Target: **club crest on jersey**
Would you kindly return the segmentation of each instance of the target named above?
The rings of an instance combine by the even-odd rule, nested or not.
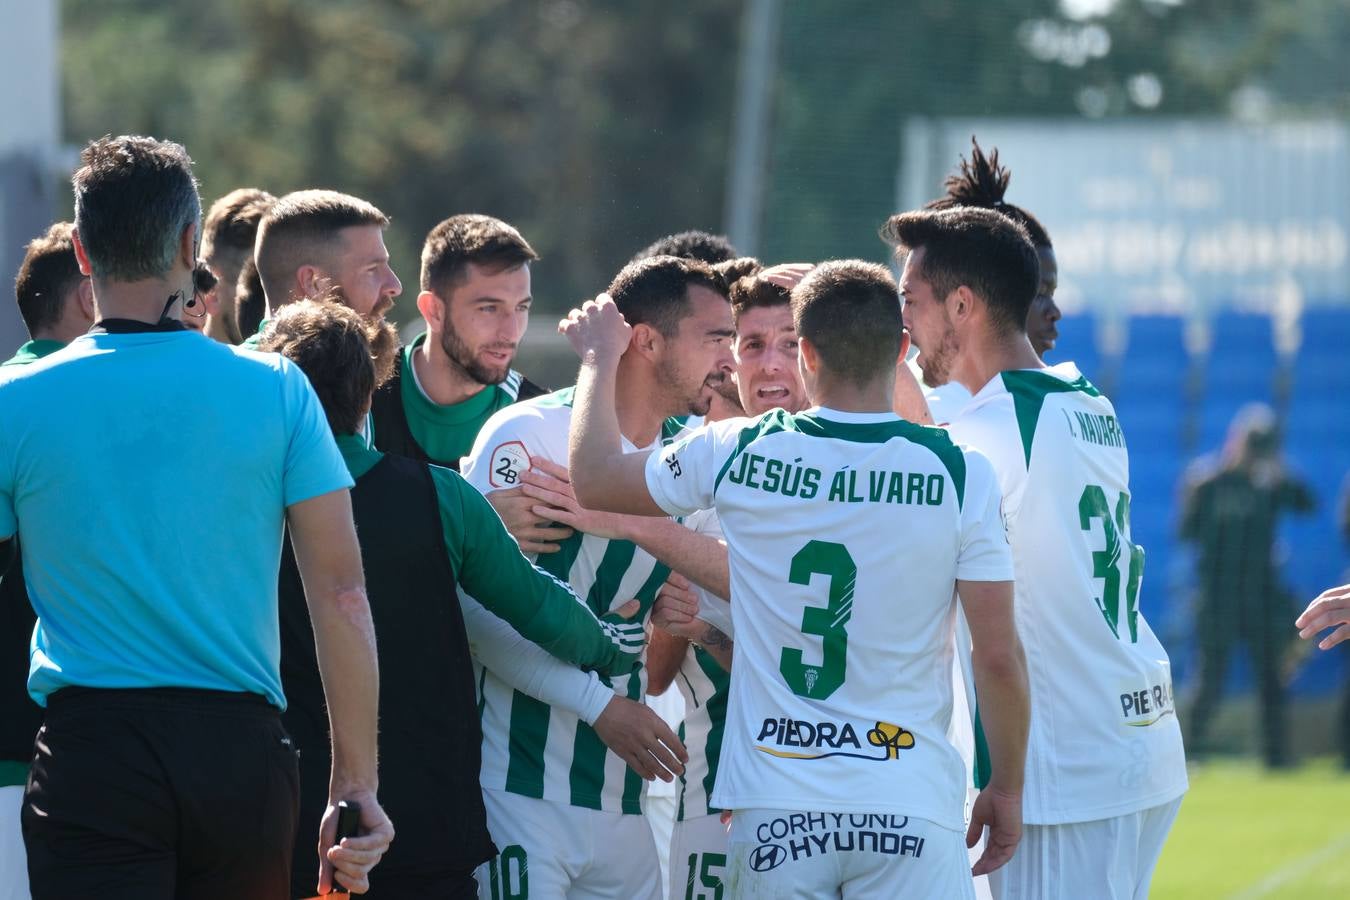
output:
[[[490,457],[489,485],[495,488],[508,488],[516,486],[520,480],[520,476],[530,468],[530,455],[524,444],[519,441],[509,441],[500,445],[493,450]]]
[[[915,738],[912,732],[895,724],[879,721],[865,731],[866,747],[858,736],[858,731],[851,723],[815,722],[780,717],[765,719],[756,740],[756,749],[779,758],[808,760],[835,757],[845,757],[875,761],[898,760],[901,751],[915,747]]]

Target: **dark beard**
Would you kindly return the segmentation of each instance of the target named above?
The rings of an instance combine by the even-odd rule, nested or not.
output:
[[[488,366],[479,361],[468,347],[449,326],[448,320],[441,336],[441,346],[452,364],[462,371],[475,382],[484,385],[495,385],[504,382],[510,373],[510,365],[497,369]]]

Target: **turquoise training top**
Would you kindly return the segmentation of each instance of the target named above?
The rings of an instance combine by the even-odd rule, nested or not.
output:
[[[353,485],[307,377],[281,356],[228,347],[193,331],[86,334],[44,360],[6,370],[0,392],[0,539],[21,532],[24,570],[37,620],[31,650],[29,692],[39,704],[62,687],[126,688],[175,687],[255,692],[284,708],[280,678],[277,581],[286,506]]]

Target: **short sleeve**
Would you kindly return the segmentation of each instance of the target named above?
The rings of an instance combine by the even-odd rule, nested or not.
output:
[[[280,369],[283,385],[289,437],[284,466],[283,501],[287,507],[330,492],[352,487],[354,483],[337,446],[318,398],[303,372],[288,361],[283,359]]]
[[[655,502],[670,515],[683,516],[711,507],[720,466],[730,454],[730,446],[747,420],[737,419],[707,425],[689,433],[648,457],[646,465],[646,481],[649,493]]]
[[[997,488],[1002,498],[1004,519],[1010,528],[1015,527],[1027,481],[1027,466],[1020,433],[1010,397],[1003,395],[989,402],[967,406],[956,419],[945,427],[954,441],[977,451],[993,466]]]
[[[1014,577],[1011,547],[1002,511],[1002,497],[993,467],[987,458],[978,451],[966,450],[966,484],[961,515],[961,541],[957,564],[957,579],[965,581],[1012,581]]]
[[[540,411],[529,406],[513,405],[491,417],[481,429],[469,454],[461,460],[461,475],[481,494],[516,487],[522,475],[530,468],[532,455],[554,459],[546,432],[546,424]],[[559,462],[565,466],[567,461],[565,456]],[[566,441],[566,432],[564,428],[562,440]]]

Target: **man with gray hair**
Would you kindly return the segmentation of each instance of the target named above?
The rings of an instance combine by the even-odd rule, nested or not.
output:
[[[190,159],[180,145],[144,137],[104,137],[85,147],[75,178],[75,252],[82,272],[91,276],[98,320],[90,333],[0,383],[0,560],[21,529],[24,570],[36,614],[28,692],[46,709],[21,814],[33,900],[92,896],[154,900],[250,897],[265,900],[288,899],[297,774],[295,752],[280,723],[277,588],[283,524],[288,524],[310,606],[331,721],[333,747],[329,810],[321,834],[321,890],[337,882],[359,893],[394,832],[375,797],[378,678],[373,634],[349,498],[350,480],[312,388],[301,371],[279,356],[240,351],[184,330],[180,306],[192,295],[201,209]],[[358,802],[365,834],[332,846],[340,800]],[[211,535],[235,535],[228,567],[208,551]]]

